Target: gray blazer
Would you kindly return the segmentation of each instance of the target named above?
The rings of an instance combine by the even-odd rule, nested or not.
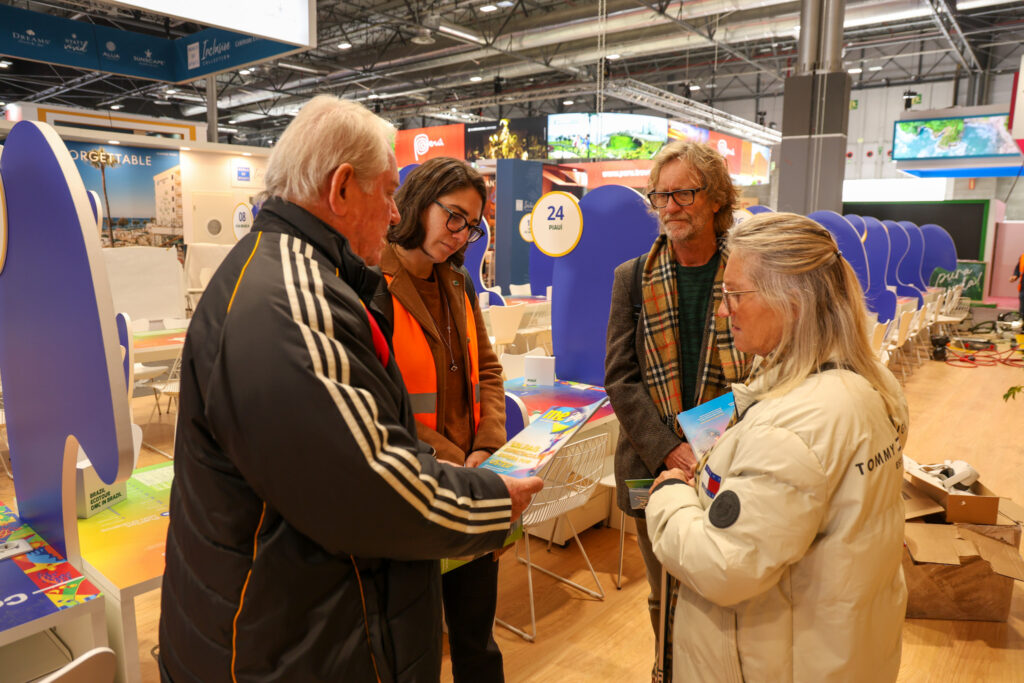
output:
[[[664,458],[682,442],[671,427],[663,423],[651,397],[644,379],[646,361],[643,349],[643,323],[634,320],[630,291],[633,286],[633,259],[615,268],[607,335],[605,366],[605,388],[620,424],[614,464],[618,507],[632,517],[643,517],[643,511],[631,509],[624,480],[654,477],[663,467]]]

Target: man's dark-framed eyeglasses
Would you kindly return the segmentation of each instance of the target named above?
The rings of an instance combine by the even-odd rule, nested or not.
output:
[[[646,195],[652,207],[659,209],[667,207],[670,196],[678,207],[683,207],[692,205],[695,201],[696,193],[706,189],[704,186],[700,188],[686,189],[680,189],[662,192],[651,192]]]
[[[453,211],[435,199],[433,202],[446,211],[449,215],[446,221],[446,227],[449,232],[456,234],[467,228],[468,232],[467,242],[471,243],[480,239],[484,234],[484,230],[480,223],[471,224],[466,217]]]

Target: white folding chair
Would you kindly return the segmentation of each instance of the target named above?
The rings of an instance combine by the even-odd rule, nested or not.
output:
[[[498,307],[493,306],[489,309],[492,337],[491,342],[496,354],[500,356],[505,347],[514,344],[525,309],[524,304],[510,306]]]
[[[536,494],[524,513],[522,519],[524,533],[525,559],[519,556],[517,543],[517,560],[527,566],[528,587],[532,634],[499,619],[495,622],[530,642],[534,641],[537,633],[532,574],[533,569],[548,575],[592,597],[603,600],[605,593],[568,513],[586,504],[592,490],[601,478],[604,457],[607,450],[608,434],[601,434],[596,436],[570,443],[552,457],[538,474],[544,481],[544,488]],[[530,552],[530,528],[563,517],[572,531],[575,540],[597,587],[597,591],[585,587],[532,562]]]
[[[180,351],[171,367],[165,380],[158,382],[152,382],[150,385],[154,393],[154,409],[158,414],[162,414],[159,406],[160,398],[164,396],[168,397],[167,410],[170,413],[171,403],[177,401],[180,391],[180,382],[181,354]],[[152,418],[152,412],[151,410],[150,421]]]
[[[40,679],[35,683],[110,683],[114,681],[117,662],[115,652],[107,647],[97,647],[86,652],[58,670]]]
[[[510,296],[531,296],[531,286],[528,284],[510,284],[509,286]]]

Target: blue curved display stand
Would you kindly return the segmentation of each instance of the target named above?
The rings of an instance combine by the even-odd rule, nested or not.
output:
[[[901,281],[908,283],[923,293],[927,292],[927,283],[923,279],[921,273],[921,266],[924,254],[924,240],[919,227],[910,221],[898,221],[907,232],[909,243],[908,251],[899,267],[899,273]]]
[[[754,215],[773,212],[773,209],[762,205],[753,205],[745,208],[750,213]]]
[[[552,331],[557,378],[599,385],[604,383],[605,344],[614,270],[617,265],[649,250],[658,232],[656,219],[650,214],[641,195],[634,190],[622,186],[610,185],[596,188],[579,201],[583,219],[583,229],[580,241],[572,252],[555,260],[553,271]]]
[[[554,265],[554,259],[540,251],[535,244],[531,244],[529,266],[529,279],[532,296],[542,297],[546,296],[548,286],[552,285],[552,277]]]
[[[864,238],[865,253],[868,260],[869,284],[865,297],[868,308],[877,315],[879,322],[888,322],[896,316],[897,295],[887,287],[893,284],[888,281],[887,271],[890,252],[890,245],[887,228],[873,216],[863,216],[862,221],[865,229]]]
[[[895,286],[897,295],[917,298],[919,308],[923,301],[923,297],[917,288],[901,280],[899,276],[899,267],[910,248],[910,239],[905,228],[897,222],[888,219],[881,221],[889,235],[890,249],[889,259],[887,265],[887,279],[890,285]]]
[[[832,234],[842,255],[852,267],[860,283],[863,292],[867,292],[870,280],[868,263],[864,246],[857,231],[845,217],[833,211],[817,211],[812,213],[808,217],[818,222]]]
[[[75,495],[75,466],[79,445],[87,453],[100,479],[109,484],[129,478],[133,458],[128,399],[110,291],[90,200],[66,148],[50,125],[24,120],[13,126],[0,156],[0,175],[3,185],[8,235],[6,262],[0,277],[0,362],[13,473],[20,516],[73,564],[78,561]]]
[[[939,225],[933,224],[924,224],[920,228],[924,242],[924,254],[921,267],[921,276],[925,283],[930,283],[932,274],[936,268],[942,268],[951,272],[957,268],[957,256],[955,244],[949,233]]]
[[[420,164],[413,163],[406,166],[399,170],[399,177],[400,185],[404,183],[406,178],[415,168],[419,167]]]
[[[866,229],[863,217],[856,214],[848,214],[843,216],[845,217],[855,229],[863,241],[865,235]]]
[[[484,292],[489,292],[489,306],[504,306],[505,302],[500,293],[494,289],[489,289],[484,286],[482,276],[483,261],[490,241],[490,228],[485,218],[480,224],[484,231],[484,235],[478,240],[468,245],[464,254],[464,266],[469,273],[475,289],[478,295]]]

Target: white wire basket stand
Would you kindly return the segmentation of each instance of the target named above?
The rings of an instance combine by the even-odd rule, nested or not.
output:
[[[517,543],[517,560],[527,566],[527,574],[532,634],[499,619],[495,622],[530,642],[534,641],[537,633],[532,574],[534,569],[554,578],[592,597],[603,600],[605,596],[604,590],[579,538],[576,529],[567,513],[586,504],[592,490],[600,480],[608,443],[608,433],[570,443],[552,457],[537,474],[544,480],[544,488],[536,494],[524,513],[522,519],[524,534],[525,558],[519,556]],[[581,585],[532,562],[530,552],[530,528],[563,517],[569,527],[597,587],[596,591]]]

